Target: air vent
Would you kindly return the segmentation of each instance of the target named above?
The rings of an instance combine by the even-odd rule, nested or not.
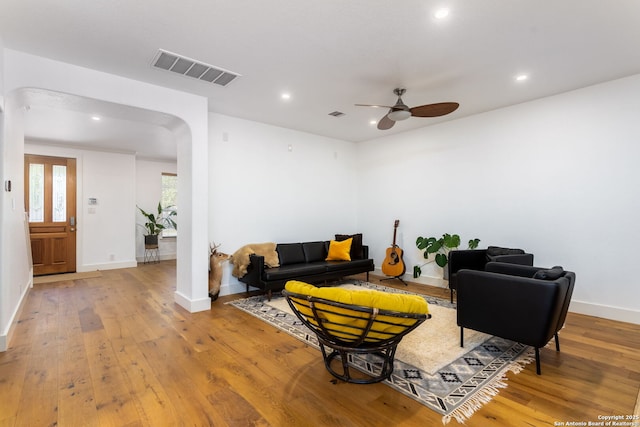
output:
[[[344,116],[342,115],[345,115],[345,113],[338,111],[334,111],[328,114],[331,116],[338,117]]]
[[[206,82],[217,84],[221,86],[226,86],[241,75],[226,70],[167,51],[160,49],[152,61],[152,66],[164,70],[169,71]]]

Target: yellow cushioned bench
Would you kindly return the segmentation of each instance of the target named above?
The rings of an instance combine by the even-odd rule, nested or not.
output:
[[[373,290],[349,290],[336,287],[318,287],[299,281],[288,281],[285,286],[283,293],[296,316],[317,335],[327,369],[334,376],[345,381],[357,383],[370,383],[382,381],[392,375],[395,352],[402,337],[432,316],[428,313],[428,305],[422,296],[390,293]],[[356,378],[352,376],[348,365],[349,353],[371,354],[380,359],[381,368],[379,373],[375,373],[369,378]],[[331,362],[337,355],[341,358],[342,372],[336,372],[331,366]],[[325,350],[325,346],[333,350],[329,353]]]

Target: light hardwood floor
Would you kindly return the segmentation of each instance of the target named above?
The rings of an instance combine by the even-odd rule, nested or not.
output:
[[[383,384],[357,385],[335,381],[325,369],[318,351],[237,309],[223,303],[245,295],[226,296],[213,303],[211,311],[191,314],[174,303],[175,263],[164,262],[127,269],[105,271],[98,277],[36,285],[26,299],[9,351],[0,354],[0,426],[422,426],[441,425],[441,416]],[[566,421],[597,421],[601,415],[632,415],[640,385],[640,326],[579,315],[570,314],[561,336],[561,353],[547,347],[541,351],[543,375],[537,377],[533,363],[518,375],[508,374],[508,386],[466,422],[468,426],[553,426]],[[409,290],[448,298],[447,290],[410,283]],[[388,281],[384,285],[405,287]],[[454,419],[449,426],[459,425]]]

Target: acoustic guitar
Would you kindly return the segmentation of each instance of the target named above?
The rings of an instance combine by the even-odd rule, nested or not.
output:
[[[402,258],[403,254],[403,250],[396,244],[396,235],[399,224],[399,220],[395,220],[394,227],[393,242],[391,247],[387,248],[386,252],[386,256],[381,267],[383,273],[388,276],[395,277],[400,277],[406,272],[406,268]]]

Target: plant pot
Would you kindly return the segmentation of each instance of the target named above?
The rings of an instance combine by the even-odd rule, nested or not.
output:
[[[145,240],[145,246],[148,247],[157,247],[158,245],[158,235],[146,235],[144,236]]]
[[[417,278],[420,277],[421,273],[421,269],[419,265],[418,267],[417,265],[413,267],[413,278]]]

